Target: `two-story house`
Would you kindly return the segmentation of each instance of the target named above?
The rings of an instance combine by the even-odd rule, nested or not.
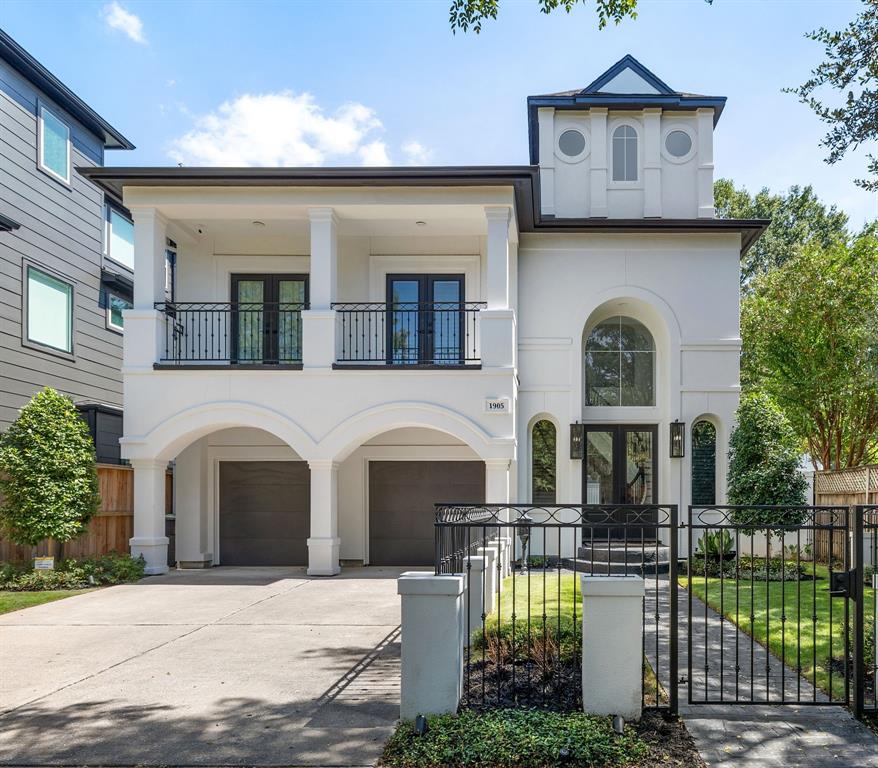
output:
[[[335,575],[343,562],[413,566],[433,562],[434,502],[688,503],[695,496],[700,503],[722,502],[725,493],[726,445],[738,398],[740,258],[767,222],[716,220],[713,205],[713,136],[726,100],[675,91],[629,56],[582,89],[528,99],[531,166],[372,169],[84,168],[82,174],[125,202],[134,217],[135,307],[126,311],[123,377],[126,420],[122,449],[135,471],[135,554],[143,554],[152,573],[165,570],[164,468],[176,461],[177,560],[182,564],[307,564],[311,574]],[[176,242],[176,271],[167,268],[167,240]]]
[[[102,166],[106,149],[133,149],[133,145],[9,36],[0,29],[0,324],[0,432],[15,419],[19,410],[39,388],[50,386],[74,398],[90,426],[100,462],[118,462],[122,420],[122,332],[125,309],[131,306],[133,273],[133,224],[120,199],[100,189],[73,169]]]

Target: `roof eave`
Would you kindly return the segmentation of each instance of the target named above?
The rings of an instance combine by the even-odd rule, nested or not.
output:
[[[35,85],[86,127],[90,132],[102,139],[104,149],[119,149],[134,150],[135,145],[97,113],[5,32],[0,28],[0,57],[24,77]]]

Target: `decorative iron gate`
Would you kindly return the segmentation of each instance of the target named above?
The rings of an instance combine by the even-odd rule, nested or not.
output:
[[[581,643],[582,637],[580,575],[637,574],[647,581],[643,612],[643,706],[677,711],[677,507],[673,505],[436,505],[436,573],[467,573],[465,598],[464,688],[461,706],[476,708],[519,706],[572,711],[582,707]],[[484,566],[482,549],[503,538],[512,538],[512,574],[504,575],[497,560],[490,595],[486,594],[487,578],[473,578],[473,571]]]
[[[875,644],[878,639],[878,505],[862,505],[855,508],[854,538],[853,542],[856,599],[855,610],[855,635],[853,653],[854,676],[855,680],[853,706],[855,716],[860,717],[865,713],[878,714],[878,651]]]
[[[853,600],[857,592],[850,561],[854,511],[844,506],[714,506],[689,508],[687,603],[687,675],[689,704],[780,704],[817,705],[848,704],[851,700],[851,667]],[[842,559],[819,564],[814,554],[815,541],[825,542],[827,551],[842,553]]]

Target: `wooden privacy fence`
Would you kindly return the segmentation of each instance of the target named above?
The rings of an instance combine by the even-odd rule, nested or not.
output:
[[[869,465],[837,471],[819,471],[814,474],[814,504],[851,506],[878,503],[878,465]],[[831,536],[829,530],[815,530],[812,545],[815,559],[820,562],[828,562],[830,558],[844,563],[846,540],[839,535]],[[820,516],[832,513],[817,513],[814,523],[821,524]]]
[[[131,467],[120,465],[99,464],[97,469],[101,500],[98,512],[91,521],[87,531],[77,538],[64,544],[63,557],[82,557],[102,555],[112,552],[129,553],[129,540],[133,534],[133,471]],[[50,554],[47,541],[43,541],[35,547],[17,545],[4,538],[0,538],[0,562],[17,562],[31,559],[36,555]],[[172,475],[169,471],[166,476],[166,513],[171,514],[173,496]]]

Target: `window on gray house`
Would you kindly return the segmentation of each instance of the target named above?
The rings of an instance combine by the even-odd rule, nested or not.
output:
[[[45,106],[41,104],[39,119],[39,167],[66,184],[70,184],[70,129],[61,119]]]
[[[107,202],[106,209],[106,221],[105,252],[112,260],[133,270],[134,266],[134,230],[133,221],[121,211]]]
[[[26,338],[30,342],[70,354],[73,350],[73,285],[57,278],[35,267],[28,265],[26,269],[27,279],[26,323]]]

